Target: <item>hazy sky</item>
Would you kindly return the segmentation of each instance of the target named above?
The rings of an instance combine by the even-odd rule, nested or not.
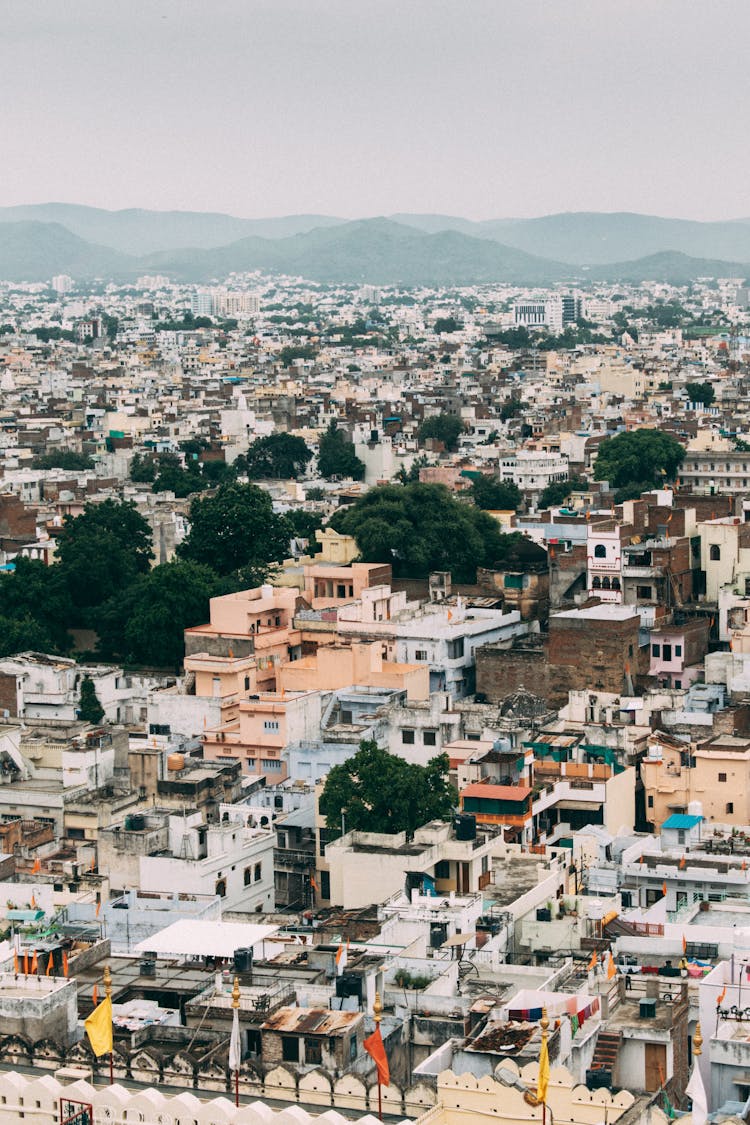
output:
[[[303,212],[356,216],[403,211],[436,211],[478,218],[532,215],[564,210],[632,210],[704,219],[750,216],[747,128],[750,74],[745,47],[750,35],[750,0],[93,0],[0,0],[1,204],[61,200],[115,208],[131,206],[229,211],[247,217]]]

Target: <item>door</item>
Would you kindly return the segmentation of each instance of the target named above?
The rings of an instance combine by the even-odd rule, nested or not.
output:
[[[650,1093],[657,1091],[666,1081],[666,1044],[646,1042],[645,1047],[645,1090]]]

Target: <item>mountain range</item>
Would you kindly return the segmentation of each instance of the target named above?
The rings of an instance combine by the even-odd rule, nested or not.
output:
[[[96,277],[127,281],[142,273],[163,273],[181,281],[207,282],[235,272],[260,271],[298,276],[318,282],[420,285],[465,285],[492,282],[534,286],[563,281],[629,281],[660,280],[685,283],[702,276],[750,276],[750,219],[721,222],[698,222],[627,213],[566,213],[533,219],[505,219],[477,222],[452,216],[413,214],[350,221],[323,215],[297,215],[251,221],[219,213],[135,210],[111,211],[76,205],[53,203],[0,208],[0,279],[41,282],[60,272],[84,280]]]

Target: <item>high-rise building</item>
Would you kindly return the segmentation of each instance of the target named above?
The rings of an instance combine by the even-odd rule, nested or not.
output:
[[[53,277],[51,282],[51,286],[58,294],[63,295],[68,293],[73,289],[74,283],[73,279],[69,275],[61,274]]]

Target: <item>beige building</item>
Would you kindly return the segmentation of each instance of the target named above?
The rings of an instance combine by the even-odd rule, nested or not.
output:
[[[278,669],[278,680],[281,690],[334,690],[352,685],[406,690],[408,700],[425,700],[429,698],[430,684],[430,671],[428,665],[400,663],[384,660],[382,643],[354,643],[350,645],[337,644],[319,647],[315,654],[283,665]]]
[[[641,774],[645,790],[646,818],[658,833],[665,821],[674,813],[687,813],[692,802],[700,802],[701,812],[707,821],[740,826],[750,824],[750,740],[722,734],[696,745],[676,739],[658,730],[650,737],[647,754],[641,764]]]

